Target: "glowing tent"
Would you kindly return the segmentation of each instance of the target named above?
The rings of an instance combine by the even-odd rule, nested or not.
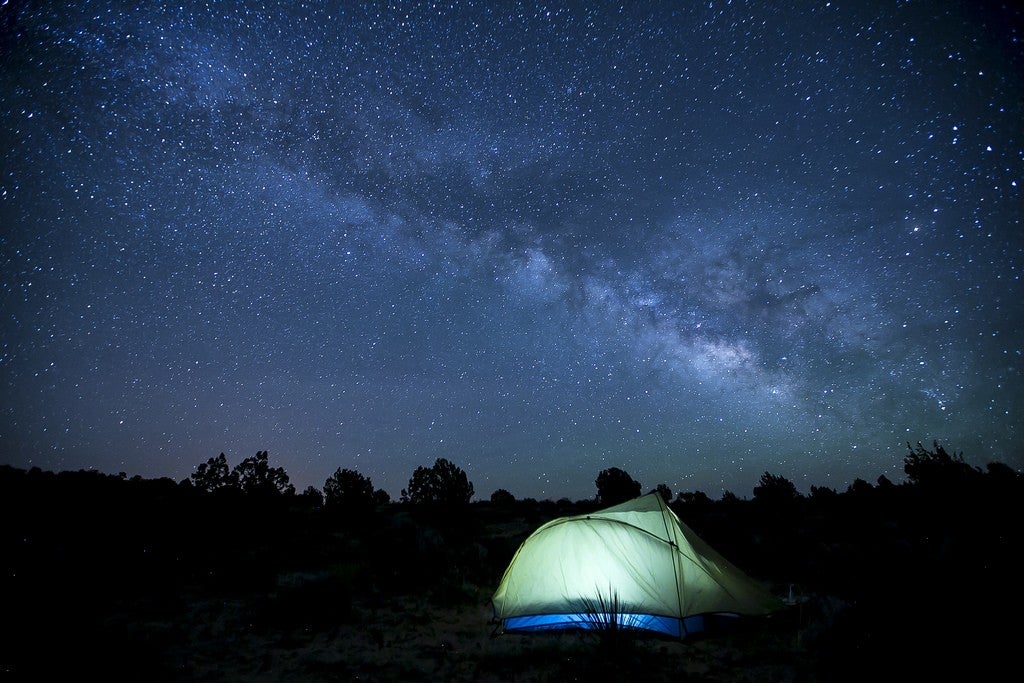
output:
[[[558,629],[593,629],[611,626],[647,630],[679,638],[704,630],[708,619],[726,616],[769,614],[783,603],[708,546],[669,509],[660,495],[653,493],[589,514],[554,519],[540,527],[523,542],[510,563],[492,599],[495,617],[502,632],[525,632]]]

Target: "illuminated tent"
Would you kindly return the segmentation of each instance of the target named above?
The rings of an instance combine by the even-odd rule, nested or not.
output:
[[[763,615],[781,607],[781,602],[706,544],[669,509],[659,493],[653,493],[589,514],[559,518],[544,524],[526,539],[514,555],[491,601],[500,632],[525,632],[562,629],[598,629],[610,627],[647,630],[679,638],[704,630],[711,620],[742,615]]]

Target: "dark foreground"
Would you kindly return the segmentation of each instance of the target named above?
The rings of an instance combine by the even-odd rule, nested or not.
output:
[[[546,681],[631,680],[662,681],[830,681],[899,676],[997,680],[1018,646],[1016,621],[1024,604],[1019,580],[1022,512],[1020,478],[927,489],[917,486],[863,487],[857,492],[784,502],[740,501],[673,504],[681,518],[716,549],[790,603],[786,611],[726,632],[680,642],[574,633],[493,637],[489,598],[519,543],[544,520],[598,507],[586,502],[475,503],[457,510],[394,504],[372,510],[324,511],[300,495],[261,500],[193,492],[168,480],[123,480],[93,473],[29,473],[4,467],[0,473],[4,636],[0,645],[0,679],[12,680],[84,679],[150,681]]]

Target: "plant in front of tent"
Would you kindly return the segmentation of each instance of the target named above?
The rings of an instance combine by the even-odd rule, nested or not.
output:
[[[598,652],[603,656],[613,661],[618,660],[630,652],[636,630],[628,625],[628,612],[624,611],[618,592],[610,587],[606,594],[597,588],[594,596],[584,596],[581,600],[584,608],[581,615],[584,628],[598,638]]]
[[[582,614],[584,624],[589,630],[602,631],[622,630],[621,602],[617,591],[611,590],[607,596],[598,590],[595,597],[586,596],[581,599],[585,609]]]

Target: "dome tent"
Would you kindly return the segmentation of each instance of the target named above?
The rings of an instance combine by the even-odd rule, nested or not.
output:
[[[525,632],[561,629],[595,629],[607,626],[645,630],[679,638],[703,630],[707,616],[765,615],[783,606],[779,600],[711,548],[678,518],[657,492],[588,514],[559,518],[542,525],[523,542],[510,563],[491,601],[500,632]]]

